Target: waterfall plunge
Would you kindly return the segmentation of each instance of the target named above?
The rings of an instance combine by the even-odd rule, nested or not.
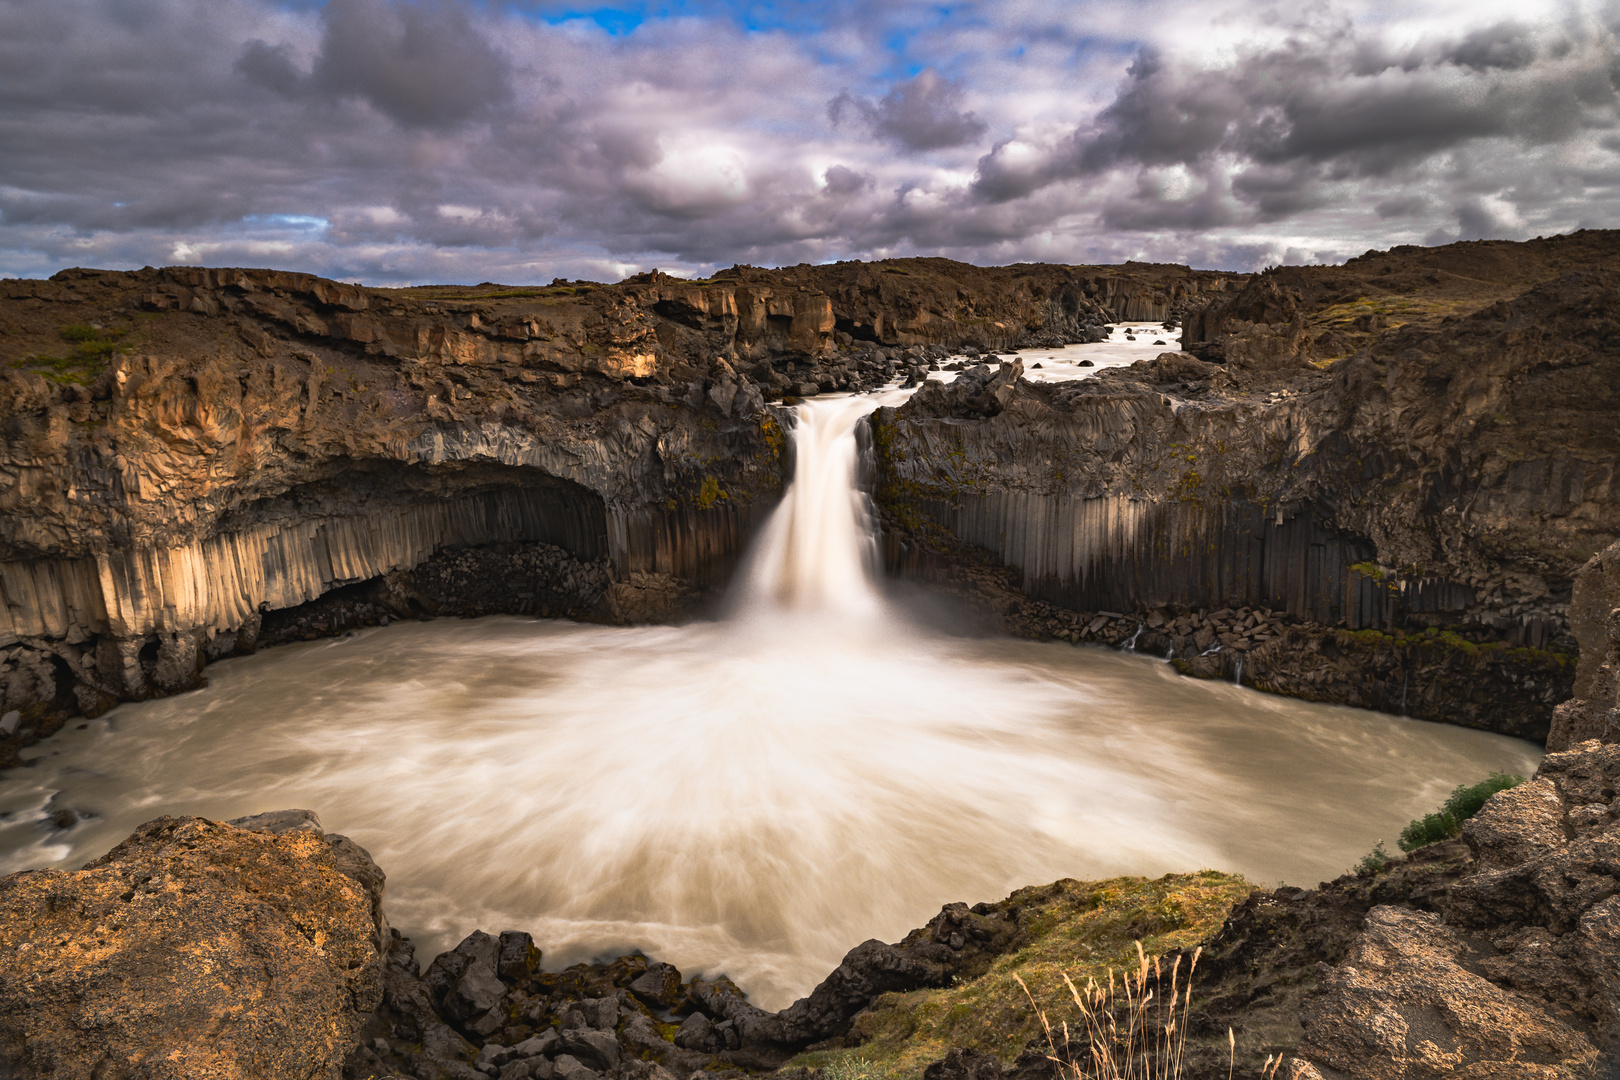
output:
[[[842,621],[868,622],[880,616],[883,604],[874,583],[878,554],[867,499],[857,486],[858,456],[857,425],[879,405],[875,399],[854,397],[802,404],[793,430],[797,469],[782,501],[762,530],[744,573],[740,614],[746,618],[777,618],[792,614],[830,617]]]

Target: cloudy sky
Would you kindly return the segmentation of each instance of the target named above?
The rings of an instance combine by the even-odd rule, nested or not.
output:
[[[528,0],[0,0],[0,276],[41,276],[72,265],[122,268],[180,263],[290,267],[368,283],[611,280],[648,267],[698,274],[739,262],[768,265],[935,253],[975,262],[1164,260],[1243,270],[1272,262],[1337,261],[1372,247],[1484,237],[1520,238],[1620,223],[1620,0],[1284,0],[1097,0],[682,0],[583,6]]]

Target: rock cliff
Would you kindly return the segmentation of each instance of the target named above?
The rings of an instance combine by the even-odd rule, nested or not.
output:
[[[1064,611],[1122,619],[1105,640],[1124,641],[1142,624],[1141,648],[1174,652],[1191,673],[1236,677],[1264,688],[1542,737],[1573,679],[1570,601],[1575,570],[1619,535],[1620,278],[1613,269],[1620,234],[1591,232],[1524,244],[1485,243],[1367,255],[1343,267],[1280,268],[1186,315],[1188,349],[1074,383],[1031,385],[1009,369],[925,394],[873,418],[879,494],[892,567],[947,578],[965,544],[1019,569],[1023,593]],[[1200,641],[1161,628],[1241,612],[1286,623],[1260,642],[1222,626]]]
[[[1443,1077],[1591,1080],[1612,1076],[1620,1058],[1620,923],[1614,915],[1620,892],[1620,746],[1591,738],[1548,754],[1530,781],[1492,796],[1464,826],[1462,837],[1418,849],[1406,858],[1369,857],[1357,871],[1313,889],[1257,890],[1235,906],[1219,931],[1202,943],[1184,1020],[1187,1041],[1180,1075],[1190,1080],[1259,1075],[1304,1080],[1438,1080]],[[1616,543],[1579,572],[1575,583],[1580,659],[1577,685],[1593,696],[1571,704],[1592,705],[1613,690],[1612,570],[1620,548]],[[1030,1080],[1055,1074],[1033,1068],[1031,1058],[1047,1047],[1036,1041],[1011,1065],[1001,1047],[969,1046],[927,1070],[931,1080]],[[1089,1047],[1060,1046],[1050,1052],[1083,1067]],[[1163,997],[1169,980],[1150,973],[1147,988]],[[1164,957],[1156,971],[1172,971],[1174,955]],[[1185,972],[1193,951],[1181,950],[1180,969]]]
[[[1243,279],[1162,266],[976,268],[939,259],[764,270],[741,266],[696,283],[653,272],[617,284],[370,289],[282,271],[179,268],[133,272],[65,271],[49,281],[0,282],[0,760],[69,714],[196,686],[209,658],[408,615],[512,611],[633,621],[676,617],[721,583],[784,480],[786,439],[768,398],[882,384],[953,348],[1080,340],[1121,311],[1173,312]]]
[[[1576,577],[1571,606],[1571,626],[1583,645],[1573,690],[1574,696],[1556,709],[1547,749],[1561,751],[1592,738],[1605,743],[1620,742],[1620,545],[1597,554]]]

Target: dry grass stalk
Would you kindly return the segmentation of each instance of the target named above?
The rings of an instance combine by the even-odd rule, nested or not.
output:
[[[1063,978],[1079,1014],[1074,1033],[1066,1020],[1060,1023],[1061,1040],[1022,979],[1015,975],[1041,1023],[1050,1051],[1048,1056],[1058,1067],[1060,1080],[1178,1080],[1182,1075],[1193,975],[1203,948],[1195,950],[1182,988],[1179,954],[1166,973],[1159,959],[1149,962],[1137,941],[1138,967],[1134,974],[1122,973],[1118,980],[1110,967],[1105,986],[1090,978],[1083,992],[1065,974]],[[1235,1060],[1235,1038],[1229,1030],[1229,1039]],[[1159,995],[1168,975],[1169,993]]]

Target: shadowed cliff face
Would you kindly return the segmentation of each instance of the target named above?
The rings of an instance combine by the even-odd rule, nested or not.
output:
[[[1003,390],[991,409],[970,391],[925,394],[874,417],[881,502],[902,543],[890,542],[891,562],[903,566],[948,548],[930,534],[987,549],[1021,570],[1024,592],[1068,609],[1143,613],[1244,607],[1282,611],[1297,621],[1364,634],[1350,654],[1361,664],[1384,648],[1383,690],[1301,683],[1287,671],[1299,648],[1267,644],[1250,657],[1246,679],[1266,688],[1386,708],[1544,737],[1552,706],[1569,695],[1573,645],[1568,633],[1571,580],[1585,559],[1620,535],[1620,427],[1620,276],[1610,269],[1616,234],[1588,234],[1535,245],[1488,245],[1492,279],[1468,302],[1457,285],[1444,313],[1367,331],[1357,352],[1337,360],[1319,358],[1306,327],[1339,292],[1312,300],[1289,282],[1346,275],[1344,268],[1292,268],[1257,279],[1238,294],[1187,316],[1188,327],[1220,327],[1204,354],[1225,358],[1219,365],[1179,353],[1056,387],[1018,383]],[[1452,632],[1462,656],[1444,693],[1410,685],[1411,660],[1401,636]],[[1183,659],[1197,674],[1231,676],[1250,643],[1214,638],[1225,657]],[[1530,278],[1588,263],[1505,298],[1515,254],[1524,251]],[[1460,281],[1470,244],[1422,257],[1450,256]],[[1150,630],[1139,646],[1164,650],[1173,641]],[[1484,670],[1521,673],[1508,689]]]
[[[881,385],[962,344],[985,348],[1080,340],[1121,311],[1173,311],[1243,278],[1163,266],[974,268],[941,259],[764,271],[741,266],[699,283],[650,272],[622,283],[370,289],[282,271],[176,268],[130,273],[68,270],[49,281],[0,282],[0,718],[0,747],[11,748],[71,714],[196,685],[206,660],[256,646],[409,615],[514,611],[633,621],[672,619],[722,583],[783,483],[786,439],[769,397]]]

